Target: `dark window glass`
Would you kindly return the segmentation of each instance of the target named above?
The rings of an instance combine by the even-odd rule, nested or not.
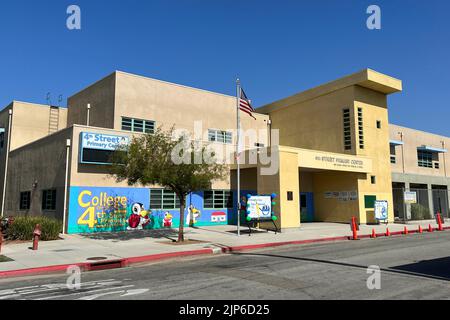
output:
[[[163,209],[161,210],[179,209],[180,207],[180,201],[179,199],[174,192],[166,190],[160,189],[152,189],[150,192],[150,209]]]
[[[28,210],[30,209],[31,199],[31,192],[27,191],[28,192],[21,192],[20,195],[20,202],[19,209],[22,210]]]
[[[56,210],[56,190],[52,189],[53,190],[43,190],[42,197],[42,210]]]
[[[433,156],[431,152],[426,151],[418,150],[418,166],[420,167],[429,168],[433,168],[433,162],[432,160]]]
[[[204,194],[204,208],[207,209],[220,209],[233,208],[233,194],[231,191],[221,190],[215,190],[211,191],[205,191]]]

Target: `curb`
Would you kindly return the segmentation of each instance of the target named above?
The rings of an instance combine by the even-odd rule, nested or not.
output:
[[[226,253],[247,251],[265,248],[292,245],[301,245],[305,244],[331,242],[352,240],[352,236],[340,236],[338,237],[333,237],[314,239],[266,243],[249,245],[233,246],[217,248],[209,248],[176,252],[149,255],[97,262],[92,263],[88,262],[49,266],[40,267],[6,271],[0,271],[0,279],[7,278],[47,274],[58,273],[65,273],[69,267],[78,267],[83,271],[95,271],[127,267],[136,264],[153,261],[159,261],[172,258],[205,255],[211,255],[219,253]],[[390,232],[391,236],[395,236],[404,235],[403,231]],[[371,234],[358,235],[358,239],[364,239],[371,238]],[[375,237],[389,237],[384,233],[378,233]],[[418,230],[408,230],[409,234],[418,233]],[[444,227],[442,231],[450,230],[450,227]],[[433,228],[433,232],[438,232],[438,228]],[[428,233],[428,229],[424,229],[422,233]]]

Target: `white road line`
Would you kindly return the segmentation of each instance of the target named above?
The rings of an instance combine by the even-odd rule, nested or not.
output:
[[[126,285],[128,286],[124,286],[112,288],[106,288],[93,290],[81,292],[76,292],[70,293],[63,295],[46,297],[42,298],[34,299],[35,300],[47,300],[60,298],[69,296],[74,295],[87,294],[95,292],[104,291],[106,290],[121,289],[127,288],[134,287],[134,285]]]

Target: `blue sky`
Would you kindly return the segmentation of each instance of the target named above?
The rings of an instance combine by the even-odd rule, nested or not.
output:
[[[390,122],[450,136],[450,27],[448,20],[450,1],[444,0],[419,1],[415,0],[310,0],[275,1],[253,0],[108,0],[28,0],[2,0],[0,6],[0,106],[5,106],[13,100],[45,103],[46,93],[51,92],[54,105],[60,93],[65,99],[84,87],[117,69],[168,81],[233,95],[235,91],[234,82],[237,75],[242,79],[247,95],[259,106],[359,70],[368,67],[403,80],[404,92],[389,97]],[[72,32],[66,28],[66,8],[72,4],[80,5],[82,17],[82,30]],[[382,30],[370,30],[366,28],[366,8],[372,4],[380,5],[382,12]]]

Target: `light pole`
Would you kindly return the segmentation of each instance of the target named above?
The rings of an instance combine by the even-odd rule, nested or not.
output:
[[[90,124],[90,113],[91,105],[89,104],[87,104],[87,120],[86,125],[89,126]]]
[[[4,216],[5,204],[6,194],[7,178],[8,166],[9,158],[10,144],[11,136],[12,116],[13,112],[12,109],[9,109],[8,127],[7,138],[6,154],[5,165],[4,177],[3,186],[2,199],[1,218],[5,217]]]
[[[71,140],[67,138],[66,143],[66,155],[65,174],[65,178],[64,197],[63,218],[63,234],[66,234],[66,225],[67,205],[68,184],[68,179],[70,155]]]

